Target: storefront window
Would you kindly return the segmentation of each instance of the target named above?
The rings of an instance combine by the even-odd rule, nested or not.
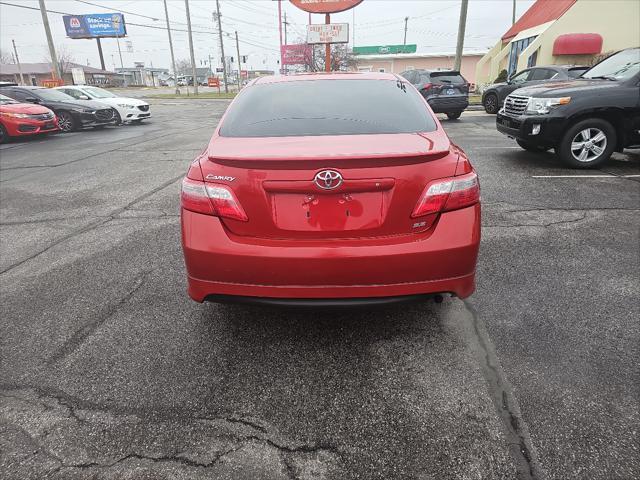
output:
[[[535,40],[536,36],[525,38],[511,43],[511,49],[509,57],[508,72],[509,75],[517,71],[517,66],[519,57],[523,50],[524,50]]]

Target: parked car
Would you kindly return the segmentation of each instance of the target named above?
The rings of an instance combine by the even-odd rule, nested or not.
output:
[[[480,233],[480,194],[477,176],[465,154],[449,138],[417,90],[391,73],[337,73],[258,78],[242,90],[227,110],[206,149],[192,163],[181,185],[181,235],[188,277],[188,293],[195,300],[311,305],[379,304],[449,293],[465,298],[473,292]]]
[[[605,162],[615,150],[621,152],[625,148],[640,147],[640,48],[633,48],[618,52],[599,63],[583,74],[581,78],[571,81],[549,83],[520,89],[507,97],[503,108],[497,115],[497,130],[515,139],[522,148],[532,151],[544,151],[554,148],[559,159],[572,168],[593,168]]]
[[[114,109],[116,113],[116,123],[120,124],[124,122],[139,123],[143,120],[151,117],[150,108],[148,103],[138,99],[118,96],[107,90],[98,87],[85,85],[56,87],[56,89],[61,91],[77,100],[84,101],[90,100],[102,103]]]
[[[61,131],[67,132],[86,127],[101,127],[116,123],[115,110],[97,102],[79,101],[58,90],[41,87],[19,86],[0,87],[0,93],[21,102],[39,104],[50,109],[56,114]]]
[[[485,89],[482,95],[482,104],[488,114],[496,114],[503,104],[507,96],[519,88],[530,86],[552,81],[556,82],[568,80],[580,77],[590,67],[582,66],[557,66],[547,66],[533,67],[514,74],[505,82],[491,85]]]
[[[402,72],[400,75],[414,85],[428,102],[434,113],[446,113],[449,119],[457,119],[468,106],[469,102],[469,84],[462,76],[460,72],[443,70],[434,71],[418,69]]]
[[[20,103],[4,95],[0,94],[0,144],[6,142],[12,137],[24,136],[49,133],[54,132],[59,130],[57,119],[53,111],[43,106],[30,103]]]

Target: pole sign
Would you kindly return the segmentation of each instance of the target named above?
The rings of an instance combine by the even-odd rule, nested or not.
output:
[[[282,46],[282,53],[283,65],[305,65],[311,62],[311,49],[310,45],[304,44],[291,44]]]
[[[85,74],[83,68],[79,67],[75,67],[71,69],[71,71],[74,85],[86,85],[86,81]]]
[[[74,15],[64,15],[63,20],[67,36],[74,39],[108,38],[121,37],[125,36],[127,33],[123,14],[119,13],[108,13],[104,14]]]
[[[291,3],[298,8],[310,13],[321,13],[321,14],[342,12],[343,11],[348,10],[356,6],[362,2],[362,0],[290,0]]]
[[[345,23],[335,23],[333,24],[315,24],[307,26],[307,44],[321,44],[344,43],[349,43],[349,24]]]

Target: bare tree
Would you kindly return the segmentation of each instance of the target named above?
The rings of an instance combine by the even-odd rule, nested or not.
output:
[[[15,61],[13,57],[10,52],[0,49],[0,64],[8,64],[15,63]]]
[[[176,70],[175,75],[191,75],[191,61],[188,59],[181,59],[176,61]]]
[[[354,69],[357,64],[356,58],[346,44],[335,44],[331,46],[331,71],[346,71]],[[326,57],[325,45],[311,45],[308,53],[305,57],[305,63],[298,66],[288,66],[289,71],[310,71],[321,72],[325,70],[325,55]],[[305,40],[299,39],[295,42],[299,44],[304,44]]]
[[[66,45],[59,45],[55,47],[59,65],[60,65],[60,72],[63,74],[69,72],[71,68],[70,64],[75,63],[75,58]],[[50,64],[52,63],[50,54],[47,48],[44,56],[44,60]]]

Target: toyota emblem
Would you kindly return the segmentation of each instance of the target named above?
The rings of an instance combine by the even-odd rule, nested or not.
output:
[[[322,170],[315,175],[314,182],[319,188],[327,190],[334,189],[340,186],[343,182],[342,176],[339,172],[332,170]]]

